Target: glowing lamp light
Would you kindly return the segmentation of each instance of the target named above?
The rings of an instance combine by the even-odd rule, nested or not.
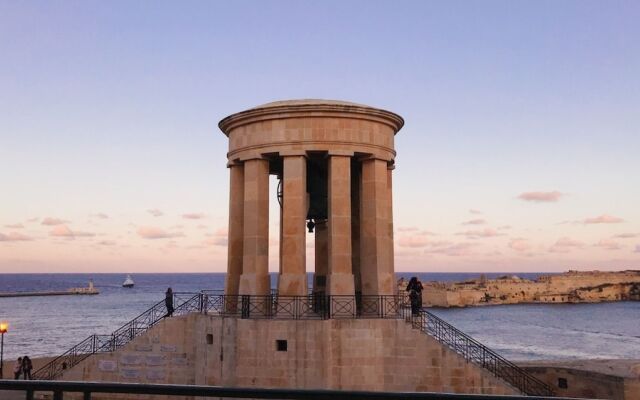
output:
[[[0,322],[0,333],[5,334],[8,330],[9,325],[8,322]]]

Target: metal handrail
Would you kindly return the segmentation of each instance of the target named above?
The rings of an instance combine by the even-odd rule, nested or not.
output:
[[[123,346],[152,327],[167,315],[165,302],[164,300],[157,303],[133,319],[121,326],[109,335],[92,335],[77,344],[33,373],[33,378],[37,380],[52,380],[58,378],[68,369],[76,365],[90,356],[97,353],[112,352]],[[189,299],[180,302],[173,313],[178,315],[195,311],[193,308],[194,300],[198,300],[202,297],[200,293],[190,293]],[[175,300],[180,300],[183,293],[175,293],[174,298],[174,303],[179,303]]]
[[[538,396],[553,396],[554,392],[550,386],[533,376],[460,330],[425,309],[420,309],[418,315],[410,318],[412,325],[445,345],[469,361],[482,367],[527,395]]]
[[[308,389],[246,388],[193,385],[91,382],[28,381],[12,380],[0,380],[0,394],[6,390],[20,390],[26,392],[26,400],[33,400],[35,392],[53,392],[54,400],[64,400],[64,393],[82,393],[85,400],[91,400],[93,394],[131,394],[179,396],[256,399],[326,400],[338,400],[342,399],[359,400],[379,400],[402,399],[429,400],[436,399],[469,400],[497,399],[504,400],[573,400],[569,398],[553,398],[545,396],[496,395],[443,393],[427,392],[386,392]]]

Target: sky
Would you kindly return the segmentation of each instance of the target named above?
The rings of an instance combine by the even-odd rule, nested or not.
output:
[[[640,269],[640,3],[636,1],[232,1],[108,1],[25,2],[0,0],[0,273],[39,272],[225,272],[228,213],[227,139],[216,126],[224,116],[271,101],[302,98],[339,99],[387,109],[403,116],[407,124],[396,136],[397,154],[394,185],[395,271],[449,272],[498,271],[506,272]],[[270,268],[277,271],[277,205],[272,177]],[[309,235],[307,269],[313,271],[313,244]]]

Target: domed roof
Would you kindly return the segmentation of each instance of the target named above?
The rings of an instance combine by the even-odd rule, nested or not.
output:
[[[271,118],[275,119],[286,117],[290,118],[296,114],[302,115],[310,113],[347,113],[356,114],[366,118],[374,118],[379,121],[383,121],[391,126],[396,133],[403,126],[404,122],[401,116],[386,110],[352,102],[336,100],[318,99],[296,99],[292,100],[286,100],[276,101],[257,106],[228,116],[220,121],[218,126],[226,136],[233,127],[251,120],[263,120]]]
[[[288,100],[276,101],[267,103],[251,108],[252,109],[258,109],[275,107],[286,106],[295,106],[318,105],[331,105],[346,106],[359,107],[372,108],[372,107],[365,105],[357,103],[338,100],[318,99],[297,99],[293,100]]]

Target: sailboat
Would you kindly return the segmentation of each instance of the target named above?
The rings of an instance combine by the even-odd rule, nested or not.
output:
[[[130,288],[134,287],[134,282],[131,277],[132,276],[128,275],[127,276],[125,280],[122,285],[122,286],[126,288]]]

